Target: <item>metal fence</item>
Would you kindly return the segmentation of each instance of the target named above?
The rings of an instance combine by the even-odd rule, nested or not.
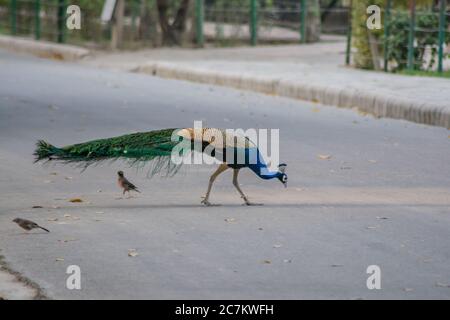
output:
[[[102,0],[92,0],[89,5],[81,6],[81,16],[82,26],[81,30],[69,30],[66,26],[67,13],[66,12],[68,5],[76,4],[80,1],[72,0],[0,0],[0,33],[29,37],[39,40],[44,40],[62,43],[67,43],[98,47],[107,47],[111,40],[111,23],[101,23]],[[123,40],[127,47],[144,46],[154,46],[156,41],[156,31],[157,19],[153,16],[146,13],[141,15],[142,7],[151,8],[147,1],[131,0],[125,2],[125,17],[123,27]]]
[[[204,41],[222,42],[226,44],[244,42],[254,45],[260,43],[305,42],[306,36],[307,13],[309,9],[310,1],[306,0],[234,0],[225,1],[221,0],[204,0],[196,0],[196,25],[197,43],[202,45]],[[341,1],[332,1],[333,6],[320,6],[320,13],[322,25],[322,33],[340,34],[344,36],[347,32],[350,14],[350,8],[342,5]]]
[[[304,0],[192,0],[188,28],[192,33],[193,44],[201,46],[206,42],[222,45],[231,45],[235,43],[249,43],[253,45],[264,42],[276,43],[283,42],[305,42],[306,24],[306,15],[310,1]],[[103,24],[100,19],[103,0],[84,1],[82,6],[79,0],[0,0],[0,32],[46,40],[96,46],[107,46],[111,38],[111,23]],[[124,10],[123,41],[126,47],[156,46],[160,44],[160,30],[158,23],[156,0],[126,0]],[[344,34],[348,28],[349,8],[341,6],[339,0],[337,7],[325,6],[321,8],[322,32],[329,33]],[[68,30],[65,25],[66,9],[69,4],[79,4],[81,8],[82,30]]]
[[[445,48],[450,41],[450,35],[448,26],[450,19],[446,0],[439,0],[433,5],[417,8],[414,1],[410,1],[409,9],[402,9],[394,8],[394,0],[386,0],[385,4],[382,8],[381,12],[383,19],[382,31],[368,31],[368,41],[371,53],[368,57],[376,70],[393,71],[407,70],[436,71],[441,73],[446,70],[450,69],[450,62],[446,67],[444,63],[449,55]],[[347,49],[347,64],[350,63],[351,46],[349,45]],[[351,33],[348,33],[348,43],[351,44]]]
[[[291,0],[280,0],[268,5],[268,1],[262,0],[234,1],[210,0],[206,0],[204,6],[204,15],[197,14],[195,19],[200,20],[197,24],[197,35],[203,33],[207,41],[215,41],[224,42],[229,44],[235,42],[248,42],[254,45],[258,42],[299,42],[303,37],[303,33],[304,16],[301,12],[306,9],[306,5],[307,1]],[[201,45],[203,40],[197,36],[197,42]],[[202,0],[196,0],[198,3]]]

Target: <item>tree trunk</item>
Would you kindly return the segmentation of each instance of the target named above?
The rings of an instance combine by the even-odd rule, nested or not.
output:
[[[118,0],[116,6],[114,17],[113,26],[112,25],[111,45],[112,49],[122,49],[123,47],[123,39],[124,17],[124,11],[125,5],[124,0]]]
[[[320,0],[307,0],[306,27],[306,42],[310,43],[311,42],[316,42],[320,40],[321,26],[320,4]]]
[[[149,41],[155,46],[160,45],[160,40],[159,35],[157,31],[158,20],[158,16],[154,7],[150,5],[148,1],[141,1],[140,10],[140,22],[138,31],[139,39],[145,41]]]
[[[181,0],[181,3],[179,7],[176,11],[176,13],[172,23],[170,23],[168,14],[170,3],[169,5],[170,0],[157,0],[157,4],[159,19],[160,26],[162,31],[162,41],[163,45],[180,45],[182,42],[183,36],[186,29],[186,22],[188,14],[190,0]]]

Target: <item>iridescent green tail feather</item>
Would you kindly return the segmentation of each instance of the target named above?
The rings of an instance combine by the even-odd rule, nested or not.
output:
[[[151,162],[153,167],[150,173],[152,175],[163,170],[167,170],[166,174],[173,175],[178,171],[179,167],[171,162],[171,154],[173,147],[178,143],[171,140],[171,136],[175,129],[165,129],[141,133],[137,133],[104,139],[100,139],[64,147],[58,148],[42,140],[38,141],[36,149],[34,153],[35,158],[35,162],[44,161],[60,161],[64,163],[78,163],[84,167],[91,165],[100,161],[122,159],[128,161],[133,165],[144,162]]]

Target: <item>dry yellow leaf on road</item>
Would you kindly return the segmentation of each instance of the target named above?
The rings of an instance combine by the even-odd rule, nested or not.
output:
[[[128,256],[131,257],[135,257],[139,255],[139,253],[135,250],[137,249],[129,249],[128,252]]]
[[[317,159],[323,160],[327,160],[331,159],[332,156],[330,155],[324,154],[320,154],[316,156],[319,158]]]

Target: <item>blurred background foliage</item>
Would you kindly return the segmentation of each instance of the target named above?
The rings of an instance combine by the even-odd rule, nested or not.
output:
[[[386,0],[307,0],[306,31],[306,42],[319,42],[321,34],[328,33],[342,35],[347,33],[351,13],[352,45],[354,49],[353,64],[359,68],[380,70],[384,54],[384,27],[380,30],[368,30],[366,23],[368,15],[366,11],[369,5],[378,5],[382,10],[382,25],[385,17]],[[125,14],[123,35],[124,48],[130,49],[168,45],[196,46],[195,15],[195,0],[125,0]],[[210,45],[225,46],[250,43],[250,0],[204,0],[204,36]],[[301,19],[301,0],[257,0],[259,42],[274,43],[278,41],[262,36],[271,33],[283,36],[289,34],[288,41],[298,43],[300,39]],[[426,70],[434,67],[438,40],[437,30],[439,23],[437,8],[438,0],[416,0],[417,19],[415,36],[414,67],[418,70]],[[79,5],[82,10],[82,30],[65,30],[65,42],[96,48],[106,48],[111,41],[111,24],[101,24],[100,17],[105,0],[66,0],[65,3]],[[412,0],[392,0],[392,17],[388,25],[391,31],[389,36],[387,55],[391,71],[405,70],[408,55],[409,17],[409,6]],[[40,0],[41,39],[45,40],[56,41],[58,34],[56,27],[58,0]],[[34,0],[17,0],[17,35],[32,37],[35,29]],[[0,0],[0,32],[11,33],[9,13],[11,0]],[[186,10],[185,17],[174,23],[184,5]],[[446,37],[449,42],[450,33],[446,32]]]
[[[384,27],[380,30],[369,30],[366,25],[368,15],[366,10],[369,5],[375,4],[382,8],[382,24],[385,17],[386,0],[360,0],[353,1],[352,14],[352,45],[356,49],[353,60],[356,67],[366,69],[380,69],[381,60],[384,54]],[[435,67],[438,39],[439,18],[438,5],[439,1],[431,0],[416,0],[416,24],[414,40],[414,68],[418,70],[427,70]],[[407,65],[408,47],[408,41],[410,25],[410,6],[412,2],[409,0],[396,0],[392,2],[391,18],[387,26],[390,30],[390,34],[387,40],[388,48],[388,58],[391,71],[397,71],[405,69]],[[446,32],[447,43],[450,39],[449,32]]]

